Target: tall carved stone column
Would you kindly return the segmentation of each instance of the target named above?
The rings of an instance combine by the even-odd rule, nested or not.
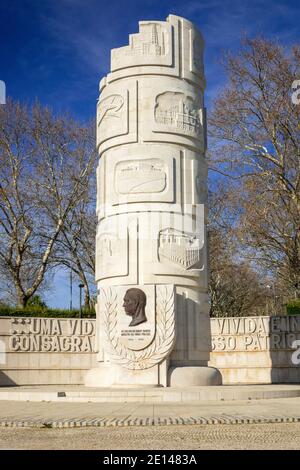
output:
[[[218,370],[207,367],[210,349],[210,329],[207,284],[208,265],[205,220],[207,166],[205,160],[206,123],[203,96],[205,84],[203,65],[203,38],[191,22],[171,14],[166,21],[143,21],[139,23],[139,33],[129,35],[129,45],[111,51],[111,73],[100,81],[100,95],[97,111],[97,141],[100,157],[97,173],[98,183],[97,211],[98,223],[96,246],[96,279],[98,287],[97,319],[99,368],[88,372],[85,385],[95,386],[124,385],[181,386],[219,384],[221,380]]]

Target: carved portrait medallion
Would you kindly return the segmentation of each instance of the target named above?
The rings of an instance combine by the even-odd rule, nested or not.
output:
[[[149,368],[165,359],[172,349],[175,341],[175,304],[174,285],[143,285],[142,289],[138,286],[119,286],[103,287],[100,292],[100,307],[106,338],[106,348],[109,352],[111,361],[130,369],[144,369]],[[128,315],[133,318],[128,326]]]

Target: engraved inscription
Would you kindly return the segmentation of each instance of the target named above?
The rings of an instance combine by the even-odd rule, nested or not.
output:
[[[293,341],[300,339],[300,316],[293,317],[248,317],[226,318],[211,319],[212,341],[212,349],[214,352],[223,351],[258,351],[281,350],[289,350],[293,349]]]
[[[193,98],[182,93],[169,91],[158,95],[156,98],[154,115],[155,113],[155,121],[160,124],[170,127],[172,127],[194,134],[200,134],[202,130],[202,113],[200,107],[200,103],[193,100]]]
[[[165,259],[174,263],[185,269],[191,269],[202,268],[202,249],[200,240],[194,236],[169,228],[161,231],[159,235],[158,246],[158,255],[161,262]]]
[[[116,192],[120,194],[154,193],[163,192],[166,186],[166,172],[164,163],[158,159],[146,159],[144,160],[139,160],[120,162],[116,165],[115,184]]]
[[[8,344],[8,350],[14,352],[92,352],[94,348],[95,320],[86,320],[68,319],[68,320],[37,318],[12,318],[10,328],[10,334]]]

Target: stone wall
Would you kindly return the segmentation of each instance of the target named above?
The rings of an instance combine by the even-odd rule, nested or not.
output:
[[[257,317],[223,318],[211,319],[212,343],[212,349],[210,365],[218,368],[222,374],[224,384],[245,383],[300,383],[300,352],[296,352],[300,345],[300,316],[273,316],[271,317]],[[298,340],[298,344],[294,342]]]
[[[35,318],[14,318],[0,317],[0,386],[11,385],[76,384],[83,384],[85,372],[96,365],[96,355],[94,351],[95,331],[95,320]]]
[[[32,318],[16,318],[0,317],[0,385],[83,384],[85,373],[96,365],[95,338],[95,320]],[[280,317],[251,317],[211,319],[212,349],[210,365],[221,370],[224,384],[245,383],[295,383],[300,382],[300,322],[300,316]]]

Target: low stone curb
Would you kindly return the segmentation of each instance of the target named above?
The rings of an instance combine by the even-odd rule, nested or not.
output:
[[[190,417],[186,418],[180,417],[173,417],[155,418],[151,417],[135,418],[98,418],[82,419],[74,418],[58,420],[26,419],[27,420],[0,420],[0,427],[26,427],[49,428],[64,428],[87,427],[112,427],[135,426],[157,426],[192,425],[213,425],[228,424],[232,425],[237,424],[257,424],[280,423],[291,423],[300,422],[300,417],[277,416],[265,417],[236,416],[222,415],[223,416],[205,417]]]

